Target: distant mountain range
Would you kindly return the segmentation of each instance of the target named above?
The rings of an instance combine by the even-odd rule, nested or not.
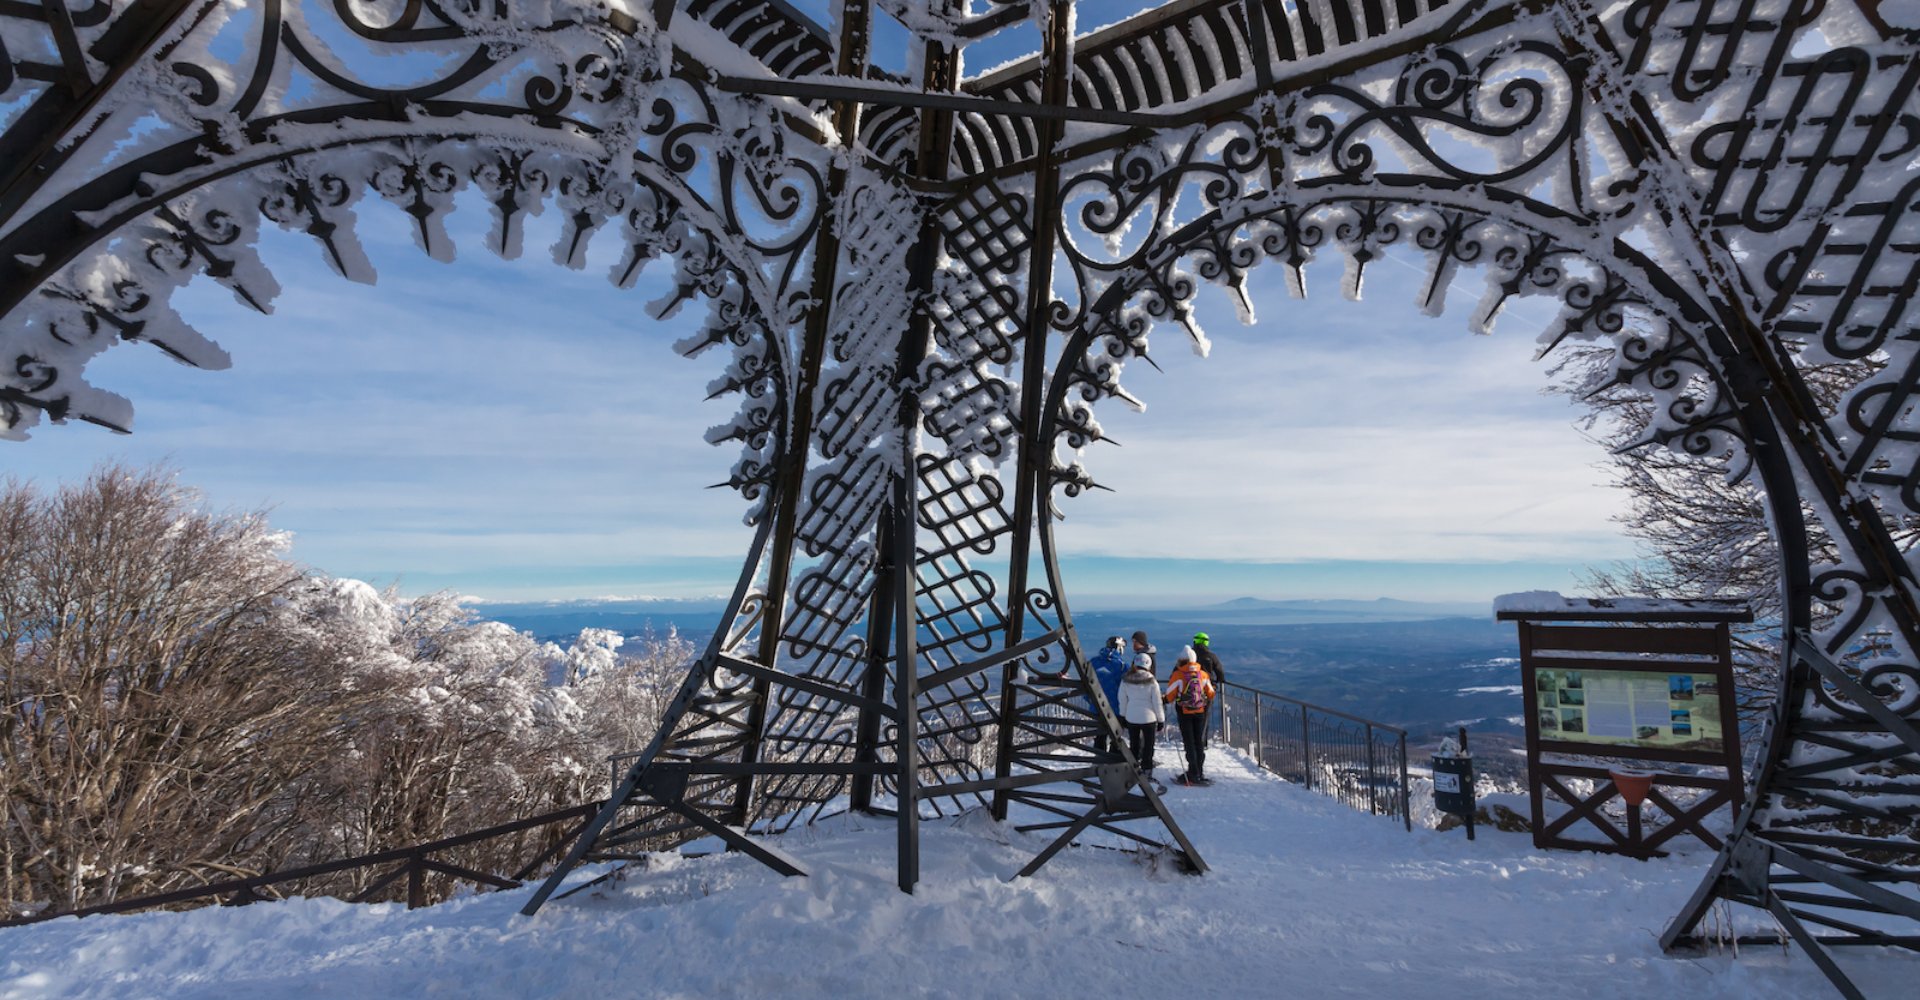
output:
[[[563,641],[577,635],[582,628],[607,628],[632,636],[651,628],[662,632],[671,624],[684,633],[709,634],[726,605],[724,596],[688,599],[614,597],[534,602],[476,602],[471,605],[481,616],[501,622],[545,640]],[[1283,625],[1408,622],[1454,617],[1491,618],[1490,602],[1413,602],[1382,598],[1374,600],[1269,600],[1247,597],[1212,605],[1172,609],[1144,607],[1133,610],[1088,612],[1109,619],[1131,617],[1181,625]]]
[[[470,604],[481,617],[501,622],[543,640],[566,643],[585,628],[611,629],[631,637],[642,634],[650,628],[660,633],[673,626],[689,637],[709,635],[728,602],[724,597],[676,599],[612,597],[544,602],[477,602]]]
[[[1516,745],[1522,716],[1514,625],[1493,621],[1490,602],[1415,602],[1392,600],[1267,600],[1245,598],[1202,607],[1077,613],[1074,620],[1084,643],[1094,649],[1108,637],[1145,629],[1164,653],[1177,652],[1195,631],[1208,631],[1230,680],[1407,729],[1415,747],[1427,746],[1463,723],[1473,730],[1478,749]],[[711,634],[727,602],[715,597],[685,600],[617,598],[544,602],[482,602],[471,605],[482,615],[563,645],[587,627],[613,629],[631,637],[672,627],[700,647]]]
[[[1171,622],[1206,621],[1228,621],[1238,624],[1296,624],[1416,621],[1450,617],[1491,617],[1491,602],[1413,602],[1384,598],[1372,600],[1271,600],[1245,597],[1218,604],[1191,608],[1102,612],[1111,615],[1136,613]]]

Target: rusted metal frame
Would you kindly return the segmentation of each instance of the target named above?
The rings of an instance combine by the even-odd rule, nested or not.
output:
[[[1810,861],[1853,870],[1847,873],[1863,881],[1873,883],[1920,883],[1920,873],[1912,869],[1903,869],[1868,861],[1838,852],[1847,848],[1824,847],[1820,845],[1774,837],[1769,830],[1768,840],[1778,845],[1789,846]],[[1774,881],[1811,883],[1819,880],[1803,875],[1777,876]],[[1856,900],[1862,907],[1875,908],[1871,902]]]
[[[210,137],[197,136],[121,163],[68,192],[16,226],[4,227],[13,208],[0,208],[0,275],[13,274],[0,282],[0,316],[13,312],[29,295],[96,240],[124,228],[156,206],[189,191],[270,163],[291,161],[307,155],[356,146],[376,146],[396,141],[395,137],[333,139],[290,152],[284,149],[253,159],[227,161],[210,170],[217,154]],[[249,140],[267,149],[264,140],[278,127],[289,125],[347,125],[361,123],[394,123],[470,115],[505,120],[529,117],[523,108],[467,102],[430,101],[399,108],[384,102],[370,101],[299,111],[253,119],[243,127]],[[531,117],[540,127],[595,136],[597,131],[570,119],[545,115]],[[451,122],[435,138],[456,141],[474,138],[468,127]],[[20,260],[24,254],[39,262],[30,266]],[[8,163],[0,150],[0,164]]]
[[[1851,945],[1864,946],[1897,947],[1920,951],[1920,936],[1908,936],[1893,935],[1829,915],[1796,908],[1795,912],[1802,921],[1845,932],[1845,936],[1824,934],[1817,937],[1828,948]],[[1785,903],[1797,902],[1804,906],[1832,906],[1839,907],[1844,904],[1820,902],[1825,897],[1800,898],[1803,894],[1775,890],[1774,895]]]
[[[56,42],[56,48],[63,66],[66,86],[73,97],[82,98],[93,81],[91,71],[81,50],[72,13],[63,0],[42,0],[47,22]]]
[[[549,861],[564,850],[592,820],[597,810],[590,812],[583,806],[579,814],[581,822],[567,833],[557,838],[525,865],[514,873],[511,877],[517,883],[524,882]]]
[[[1110,813],[1105,817],[1094,820],[1091,826],[1155,850],[1166,850],[1166,844],[1115,824],[1115,814]],[[1017,825],[1014,830],[1023,833],[1062,828],[1071,825],[1070,820],[1046,823]],[[1153,814],[1149,812],[1118,817],[1122,821],[1150,818]],[[1050,809],[1066,817],[1078,818],[1081,813]],[[1127,850],[1123,848],[1113,848],[1097,844],[1084,846],[1101,847],[1116,850]]]
[[[1045,648],[1063,637],[1062,630],[1054,629],[1041,636],[1010,646],[985,657],[931,673],[921,679],[922,686],[929,688],[943,686],[1021,658]]]
[[[1913,601],[1914,578],[1877,509],[1850,489],[1853,482],[1836,459],[1839,448],[1798,370],[1765,332],[1790,301],[1816,254],[1799,253],[1762,316],[1754,316],[1745,304],[1757,300],[1723,236],[1682,213],[1681,224],[1668,229],[1688,234],[1705,273],[1699,276],[1720,324],[1706,331],[1710,348],[1726,370],[1722,376],[1750,436],[1766,493],[1779,499],[1770,504],[1783,563],[1782,595],[1789,629],[1811,630],[1810,556],[1799,506],[1784,499],[1802,496],[1786,459],[1788,449],[1806,471],[1835,527],[1856,554],[1877,567],[1897,626],[1912,648],[1920,650],[1920,608]],[[1898,117],[1894,105],[1877,115],[1834,191],[1853,191]],[[1621,124],[1633,131],[1646,155],[1663,163],[1676,157],[1652,111],[1643,103],[1634,105],[1635,118]],[[1763,74],[1751,91],[1728,148],[1739,150],[1756,121],[1774,75]],[[1903,101],[1920,79],[1920,59],[1909,59],[1903,77],[1890,92],[1890,101]],[[1786,63],[1794,32],[1780,31],[1764,65],[1778,68]],[[1607,51],[1618,52],[1596,17],[1585,22]],[[1823,246],[1831,225],[1824,221],[1816,226],[1808,247]],[[1790,693],[1795,666],[1790,659],[1784,665],[1782,695]],[[1767,759],[1770,765],[1784,749],[1773,747]],[[1791,733],[1779,731],[1780,741],[1791,743]],[[1615,68],[1603,60],[1595,60],[1605,71]],[[1784,441],[1771,440],[1776,426]],[[1662,197],[1663,212],[1672,210]]]
[[[892,770],[891,766],[883,763],[866,763],[851,761],[788,761],[722,762],[690,764],[690,773],[694,775],[749,775],[753,776],[800,775],[854,775],[886,773]]]
[[[768,849],[749,838],[741,826],[724,824],[692,808],[679,803],[666,803],[662,807],[683,817],[726,844],[729,850],[744,853],[784,876],[806,876],[807,872],[785,857]]]
[[[1053,841],[1016,874],[1017,878],[1030,877],[1067,846],[1083,831],[1107,811],[1104,800],[1096,800],[1089,811],[1075,820]]]
[[[238,879],[229,879],[189,888],[60,912],[47,912],[0,922],[0,927],[28,924],[60,917],[128,912],[230,893],[249,893],[264,887],[363,868],[376,867],[426,854],[485,841],[577,818],[591,816],[601,808],[600,802],[581,805],[425,843],[381,852]]]
[[[861,682],[862,697],[872,703],[885,704],[887,670],[892,644],[893,606],[897,575],[903,571],[894,562],[891,511],[882,510],[876,533],[875,585],[868,601],[865,670]],[[859,763],[877,763],[882,718],[899,718],[891,706],[884,712],[861,705],[856,723],[854,762]],[[850,805],[856,812],[872,812],[876,775],[863,773],[854,776],[850,793]]]
[[[702,829],[695,824],[683,820],[657,828],[642,830],[644,826],[670,819],[673,815],[663,808],[649,805],[650,813],[614,829],[602,832],[594,844],[590,857],[597,859],[605,857],[608,850],[634,843],[654,841],[670,841],[681,833]]]
[[[819,383],[834,306],[834,294],[841,247],[838,231],[829,218],[845,194],[848,170],[837,157],[828,173],[821,210],[823,217],[813,248],[810,309],[803,327],[799,366],[790,385],[790,417],[784,432],[782,463],[774,494],[780,500],[775,516],[758,659],[768,672],[777,671],[798,537],[799,514],[809,500],[805,495],[806,473],[812,457]],[[866,65],[869,34],[869,0],[843,0],[838,72],[855,75]],[[754,671],[753,689],[756,699],[749,712],[739,759],[745,762],[757,761],[768,716],[770,681],[765,673]],[[858,132],[860,104],[845,100],[834,107],[833,120],[839,143],[851,145]],[[726,822],[744,827],[752,815],[753,775],[747,773],[739,780]]]
[[[1085,777],[1091,777],[1097,775],[1097,768],[1091,765],[1070,770],[1044,771],[1001,779],[996,777],[971,781],[953,782],[924,786],[924,795],[954,795],[991,790],[1010,792],[1030,786],[1048,784]]]
[[[414,866],[409,858],[408,863],[394,869],[370,883],[361,891],[347,901],[354,903],[365,903],[402,877],[408,875]],[[408,909],[417,908],[410,898]]]
[[[1315,60],[1312,68],[1290,74],[1277,74],[1269,87],[1273,93],[1287,93],[1380,65],[1389,60],[1415,54],[1444,41],[1460,41],[1469,34],[1501,28],[1524,16],[1536,14],[1556,6],[1559,0],[1523,0],[1495,5],[1471,0],[1459,7],[1453,17],[1422,32],[1393,32],[1377,40],[1380,44],[1359,43],[1345,48],[1361,50],[1330,61]],[[1154,130],[1135,127],[1075,143],[1055,151],[1058,162],[1069,162],[1118,148],[1139,144],[1155,137]],[[1242,112],[1265,92],[1251,85],[1235,95],[1184,110],[1180,116],[1185,125],[1217,123]],[[970,181],[998,180],[1030,171],[1034,164],[1024,158],[972,175]]]
[[[451,863],[422,856],[420,863],[426,870],[456,878],[492,886],[497,889],[518,888],[518,882]]]
[[[1317,705],[1283,695],[1235,682],[1223,682],[1220,686],[1248,692],[1258,698],[1265,698],[1353,722],[1365,726],[1370,726],[1379,731],[1404,736],[1406,732],[1404,728]]]
[[[1399,806],[1406,832],[1411,832],[1410,786],[1408,768],[1406,734],[1402,731],[1398,736],[1397,749],[1399,760]]]
[[[1048,747],[1065,747],[1092,756],[1091,751],[1082,748],[1077,741],[1089,738],[1100,731],[1098,727],[1080,724],[1061,732],[1050,731],[1023,719],[1015,724],[1019,732],[1028,735],[1030,739],[1013,741],[1013,749],[1017,758],[1023,761],[1030,757],[1034,759],[1049,759],[1046,755],[1035,752]]]
[[[773,527],[773,519],[764,519],[757,529],[750,553],[703,657],[690,669],[673,701],[669,704],[649,745],[639,753],[598,813],[582,828],[563,860],[536,891],[521,912],[531,917],[592,849],[598,836],[630,802],[646,768],[660,755],[690,707],[700,699],[703,685],[714,669],[713,664],[722,653],[750,592]]]
[[[901,392],[894,426],[900,430],[898,471],[892,477],[888,532],[893,561],[893,617],[894,705],[897,714],[895,752],[897,886],[910,894],[919,880],[919,623],[917,553],[918,509],[914,454],[922,412],[918,392]],[[908,289],[915,307],[898,349],[896,375],[903,385],[913,385],[932,341],[932,317],[927,305],[943,244],[936,212],[924,210],[909,261]],[[944,180],[951,157],[954,112],[937,108],[922,108],[915,170],[923,179]],[[933,40],[923,42],[923,91],[950,91],[958,79],[960,51]]]
[[[716,88],[726,92],[793,97],[805,100],[857,101],[875,106],[941,110],[962,113],[1029,118],[1044,121],[1066,121],[1160,129],[1174,128],[1188,123],[1185,116],[1167,115],[1024,102],[933,92],[799,80],[721,76],[716,82]]]
[[[73,130],[84,124],[121,80],[143,63],[148,51],[176,29],[176,23],[198,4],[197,21],[219,5],[201,0],[134,0],[89,48],[88,54],[108,67],[99,80],[84,84],[70,77],[65,88],[50,87],[0,134],[0,221],[7,220],[50,180],[83,143],[71,140]],[[62,39],[60,47],[63,62],[79,56],[77,39]],[[62,0],[47,0],[47,6],[66,13]],[[78,65],[84,70],[86,61],[79,57]],[[72,26],[69,15],[66,26],[70,34]]]
[[[1768,830],[1767,839],[1776,843],[1808,845],[1848,851],[1892,851],[1886,839],[1840,834],[1807,832],[1787,829]],[[1898,871],[1905,880],[1920,882],[1920,872],[1892,869],[1888,871]],[[1920,844],[1909,844],[1900,845],[1920,848]],[[1854,859],[1854,863],[1867,864]]]
[[[1842,971],[1819,939],[1802,924],[1795,914],[1773,891],[1767,890],[1763,905],[1811,959],[1845,1000],[1866,1000],[1865,996]]]
[[[1774,893],[1784,901],[1804,905],[1869,912],[1880,912],[1878,908],[1853,896],[1835,896],[1799,890],[1778,890]]]
[[[1048,309],[1052,301],[1052,276],[1058,225],[1059,165],[1054,152],[1064,132],[1059,121],[1041,121],[1039,125],[1038,165],[1032,171],[1032,238],[1029,245],[1021,344],[1022,356],[1020,436],[1016,450],[1013,529],[1009,547],[1008,604],[1005,644],[1009,649],[1023,644],[1028,584],[1036,518],[1049,489],[1054,445],[1042,424],[1046,397]],[[1049,21],[1041,56],[1044,66],[1043,103],[1066,104],[1073,66],[1071,30],[1073,0],[1049,0]],[[1007,723],[1018,715],[1019,661],[1010,661],[1002,669],[999,744],[995,764],[997,778],[1011,775],[1013,731]],[[1006,820],[1008,803],[1005,791],[996,791],[990,809],[995,820]]]
[[[1045,802],[1057,802],[1083,805],[1092,801],[1092,794],[1086,793],[1084,782],[1076,782],[1076,786],[1082,789],[1082,794],[1074,794],[1063,791],[1044,791],[1033,788],[1019,790],[1012,795],[1016,801],[1032,803]],[[1080,814],[1076,812],[1071,815]]]
[[[1828,777],[1777,777],[1772,787],[1796,792],[1813,793],[1836,792],[1859,796],[1888,796],[1912,798],[1920,796],[1920,783],[1891,781],[1877,783]],[[1884,815],[1891,813],[1920,811],[1920,806],[1911,806],[1901,810],[1885,810],[1862,805],[1863,815]],[[1850,765],[1839,761],[1831,770],[1844,772]]]
[[[521,911],[522,915],[530,916],[537,912],[564,879],[584,858],[594,845],[599,834],[632,799],[647,762],[636,762],[620,784],[615,787],[606,803],[581,832],[561,862],[530,898]]]
[[[1755,824],[1776,771],[1786,766],[1788,753],[1798,736],[1798,706],[1809,694],[1812,670],[1798,668],[1799,644],[1818,650],[1804,626],[1787,629],[1779,692],[1772,710],[1766,742],[1767,749],[1728,839],[1694,892],[1664,930],[1659,941],[1664,951],[1687,945],[1715,899],[1722,897],[1772,909],[1778,900],[1750,898],[1734,877],[1733,859],[1746,843],[1757,843],[1769,854],[1798,834],[1788,831],[1758,831]],[[1851,988],[1813,938],[1808,937],[1802,945],[1838,987]],[[1790,552],[1782,551],[1783,572],[1790,574],[1797,568]],[[1810,562],[1803,546],[1797,567],[1804,573]],[[1768,466],[1762,462],[1763,475]]]
[[[754,677],[758,681],[789,688],[867,711],[876,711],[888,717],[893,717],[893,708],[883,701],[852,692],[817,678],[775,670],[750,661],[722,654],[718,659],[727,669]]]
[[[1799,734],[1800,741],[1842,751],[1844,756],[1817,762],[1779,769],[1775,777],[1776,782],[1786,782],[1834,771],[1882,763],[1908,755],[1912,752],[1902,745],[1886,747],[1866,747],[1852,741],[1831,738],[1821,733],[1809,732],[1804,729]]]
[[[1836,665],[1810,641],[1810,636],[1802,633],[1797,652],[1823,680],[1837,689],[1841,696],[1857,705],[1880,725],[1885,732],[1893,736],[1906,746],[1910,753],[1920,754],[1920,734],[1908,719],[1896,713],[1858,681]]]

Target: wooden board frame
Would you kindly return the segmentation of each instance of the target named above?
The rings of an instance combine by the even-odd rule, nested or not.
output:
[[[1644,858],[1663,855],[1662,845],[1685,833],[1718,850],[1723,843],[1704,823],[1722,805],[1737,814],[1744,784],[1737,716],[1729,619],[1689,624],[1622,613],[1612,615],[1584,614],[1574,626],[1561,617],[1500,616],[1516,622],[1520,644],[1531,818],[1536,847],[1600,851]],[[1607,745],[1543,737],[1538,717],[1538,672],[1567,669],[1598,673],[1705,673],[1715,677],[1724,737],[1718,751]],[[1653,765],[1656,777],[1643,805],[1629,808],[1624,830],[1602,812],[1603,807],[1621,794],[1607,767],[1547,760],[1546,753],[1611,758]],[[1701,765],[1718,769],[1720,774],[1668,774],[1658,771],[1661,764]],[[1642,825],[1642,812],[1650,806],[1668,815],[1669,822],[1649,835]],[[1571,790],[1567,778],[1599,779],[1601,785],[1585,797]],[[1705,790],[1705,796],[1684,807],[1673,801],[1672,790]],[[1549,794],[1568,809],[1550,822],[1545,813]],[[1602,834],[1602,840],[1579,839],[1571,830]]]

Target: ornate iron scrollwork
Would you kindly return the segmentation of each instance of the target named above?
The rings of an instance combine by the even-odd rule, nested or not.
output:
[[[650,261],[671,259],[674,287],[657,316],[700,298],[708,314],[680,351],[726,357],[712,391],[740,397],[738,416],[710,436],[742,449],[728,476],[759,532],[724,621],[662,728],[568,863],[720,829],[782,830],[840,800],[875,810],[891,795],[902,830],[901,884],[913,883],[919,811],[1024,801],[1013,768],[1036,769],[1083,794],[1055,826],[1140,838],[1137,820],[1165,831],[1196,868],[1199,856],[1155,798],[1094,793],[1095,735],[1114,724],[1081,655],[1050,529],[1061,499],[1092,487],[1106,401],[1137,402],[1123,378],[1167,320],[1204,347],[1193,304],[1208,285],[1225,287],[1251,319],[1250,274],[1272,264],[1296,296],[1314,258],[1339,254],[1352,297],[1385,253],[1425,258],[1419,308],[1441,314],[1448,290],[1477,269],[1486,289],[1465,319],[1484,331],[1520,296],[1551,297],[1560,310],[1541,341],[1611,344],[1611,384],[1652,396],[1657,414],[1643,444],[1721,460],[1764,486],[1785,561],[1786,628],[1841,662],[1872,635],[1874,656],[1833,676],[1790,659],[1752,813],[1729,853],[1793,849],[1775,791],[1826,780],[1825,805],[1876,817],[1913,815],[1903,787],[1846,777],[1868,749],[1829,754],[1809,719],[1897,735],[1916,718],[1920,584],[1897,537],[1920,513],[1920,458],[1909,423],[1920,356],[1912,331],[1920,212],[1905,164],[1920,145],[1920,48],[1876,6],[1844,0],[1530,0],[1493,4],[1408,0],[1186,0],[1074,39],[1070,0],[969,8],[942,0],[844,0],[833,32],[781,2],[403,4],[395,7],[261,0],[244,8],[201,0],[0,6],[0,426],[17,437],[42,416],[129,428],[131,407],[81,378],[89,359],[118,342],[145,342],[203,368],[228,362],[166,305],[172,288],[205,273],[264,310],[277,289],[251,249],[261,218],[312,237],[332,270],[359,281],[373,274],[353,235],[356,214],[383,201],[410,215],[421,250],[451,256],[443,219],[472,190],[494,216],[488,249],[517,256],[526,218],[552,204],[564,219],[555,261],[579,267],[589,242],[615,230],[626,251],[608,277],[625,288]],[[958,69],[966,46],[1030,19],[1045,41],[1039,54],[968,80]],[[916,80],[875,68],[866,49],[875,5],[923,38]],[[1828,833],[1846,842],[1810,863],[1855,880],[1880,878],[1888,840]],[[1837,413],[1812,409],[1802,371],[1826,363],[1860,363],[1865,376]],[[688,778],[672,803],[650,801],[643,776],[656,760]],[[1754,880],[1724,879],[1725,858],[1703,890],[1774,906]],[[1667,940],[1692,932],[1697,898]]]

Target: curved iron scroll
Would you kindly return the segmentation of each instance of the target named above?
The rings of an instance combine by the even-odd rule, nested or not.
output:
[[[1345,258],[1348,296],[1387,252],[1426,260],[1421,308],[1441,313],[1447,289],[1478,268],[1487,289],[1467,321],[1484,330],[1519,296],[1551,296],[1561,311],[1544,340],[1611,343],[1614,379],[1659,402],[1647,444],[1720,458],[1764,487],[1783,559],[1783,606],[1799,640],[1749,815],[1702,892],[1749,899],[1781,869],[1752,858],[1788,842],[1829,896],[1774,896],[1788,916],[1831,928],[1847,906],[1911,915],[1873,888],[1914,873],[1912,755],[1896,737],[1920,703],[1920,606],[1900,532],[1920,514],[1920,453],[1911,447],[1920,187],[1904,170],[1920,147],[1920,51],[1911,32],[1857,0],[1304,0],[1182,0],[1076,38],[1071,0],[1032,5],[840,0],[832,31],[782,1],[412,3],[389,8],[281,0],[58,0],[0,10],[0,423],[16,437],[42,416],[129,427],[130,407],[81,378],[88,360],[112,344],[139,340],[205,368],[227,360],[166,306],[170,291],[203,272],[264,312],[277,288],[251,248],[262,219],[307,233],[339,274],[367,278],[352,221],[379,200],[408,213],[426,253],[451,255],[441,222],[468,189],[495,215],[490,250],[518,254],[523,217],[555,204],[567,220],[555,259],[577,266],[595,235],[616,231],[629,249],[610,278],[625,285],[648,260],[672,258],[679,301],[706,299],[709,319],[681,348],[730,356],[714,389],[741,397],[739,416],[712,437],[743,446],[730,477],[760,531],[716,639],[690,674],[656,745],[639,756],[576,856],[618,857],[623,845],[711,833],[793,869],[755,838],[846,803],[899,816],[902,886],[917,879],[917,818],[968,805],[1063,809],[1060,839],[1161,828],[1200,867],[1170,815],[1094,737],[1118,733],[1081,655],[1050,528],[1059,500],[1096,484],[1086,449],[1107,437],[1096,415],[1164,320],[1205,346],[1192,306],[1204,284],[1224,286],[1247,314],[1259,267],[1303,295],[1306,264],[1328,252]],[[961,62],[969,44],[1029,21],[1043,41],[1034,57],[970,79]],[[1820,412],[1801,375],[1810,365],[1862,358],[1876,366],[1836,413]],[[883,14],[919,37],[912,81],[873,67],[868,34]],[[1816,853],[1799,840],[1809,814],[1828,826]],[[1856,684],[1807,666],[1818,654]],[[1871,834],[1832,832],[1866,816]],[[1692,932],[1696,905],[1668,939]]]

